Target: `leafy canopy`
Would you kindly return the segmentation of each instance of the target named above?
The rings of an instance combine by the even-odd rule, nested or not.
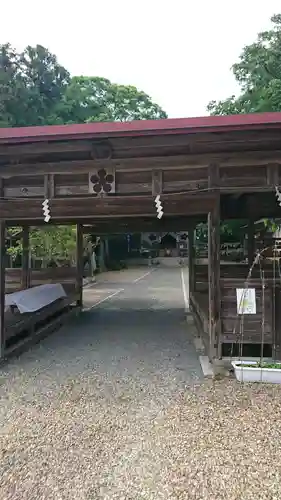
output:
[[[166,113],[145,93],[130,85],[120,85],[112,83],[107,79],[93,76],[75,76],[71,77],[67,69],[60,65],[56,56],[40,45],[33,47],[29,46],[21,53],[17,53],[8,43],[0,46],[0,127],[32,126],[37,125],[92,122],[97,121],[126,121],[146,119],[157,119],[167,117]]]
[[[261,112],[281,111],[281,13],[271,17],[272,29],[262,32],[258,34],[257,41],[243,49],[240,59],[232,68],[235,79],[239,83],[241,90],[240,96],[231,96],[225,100],[215,101],[211,101],[208,106],[208,111],[213,115],[222,115]]]

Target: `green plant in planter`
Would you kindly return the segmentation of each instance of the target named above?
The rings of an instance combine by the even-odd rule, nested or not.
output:
[[[259,363],[239,364],[235,365],[241,367],[262,368],[279,369],[281,369],[281,363],[275,363],[257,362]]]

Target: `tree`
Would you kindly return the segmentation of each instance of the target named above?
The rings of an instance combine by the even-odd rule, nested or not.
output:
[[[234,75],[241,88],[241,95],[237,97],[233,96],[221,101],[211,101],[208,106],[208,111],[213,115],[220,115],[261,112],[281,111],[281,13],[271,18],[272,26],[271,30],[260,33],[257,38],[257,41],[243,49],[239,62],[233,65],[232,68]]]
[[[126,121],[146,119],[152,119],[167,118],[166,113],[157,104],[153,103],[150,97],[145,93],[132,86],[119,85],[112,83],[107,79],[98,77],[73,77],[67,88],[59,107],[58,114],[60,114],[65,123],[80,123],[98,121],[98,122],[113,121]]]
[[[39,45],[33,48],[29,46],[21,53],[19,54],[12,48],[10,44],[0,45],[0,126],[8,127],[38,125],[53,123],[57,121],[56,109],[61,101],[65,91],[66,86],[70,80],[70,76],[66,69],[59,65],[56,57],[43,47]]]
[[[51,124],[57,122],[57,110],[67,87],[70,81],[70,74],[65,68],[58,63],[56,56],[52,54],[45,48],[38,44],[35,48],[28,46],[20,56],[23,80],[28,93],[28,105],[29,113],[27,119],[32,125]]]
[[[53,261],[57,264],[61,261],[67,261],[71,263],[75,262],[76,242],[76,228],[72,226],[50,226],[46,227],[33,229],[30,233],[30,245],[31,257],[41,259],[46,263]],[[17,256],[22,254],[22,242],[20,237],[12,247],[8,248],[8,254],[11,255],[13,260],[16,260]],[[18,232],[18,228],[9,228],[9,235],[16,235]]]
[[[123,121],[166,118],[166,113],[145,93],[132,86],[119,85],[112,83],[107,79],[98,77],[76,76],[71,78],[69,73],[57,60],[56,56],[40,45],[33,47],[29,46],[21,53],[17,53],[10,44],[0,45],[0,127],[7,127],[71,123],[81,123],[97,121]]]

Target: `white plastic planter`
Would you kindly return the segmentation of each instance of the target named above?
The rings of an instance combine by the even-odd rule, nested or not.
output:
[[[255,366],[258,362],[246,361],[235,361],[231,363],[234,369],[235,374],[236,378],[239,382],[260,382],[274,384],[281,384],[281,369],[269,368],[262,368]],[[239,365],[243,365],[248,364],[254,365],[252,367],[246,366],[236,366]]]

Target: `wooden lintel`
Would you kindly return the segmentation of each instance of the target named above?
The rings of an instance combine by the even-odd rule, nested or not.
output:
[[[50,204],[51,216],[53,220],[66,218],[79,219],[80,217],[91,218],[95,217],[146,216],[155,215],[155,208],[153,202],[152,195],[148,196],[116,196],[100,198],[90,196],[82,198],[74,198],[70,197],[62,198],[53,198]],[[165,215],[196,215],[204,213],[208,213],[213,203],[213,194],[209,193],[202,193],[200,196],[176,194],[168,195],[163,194],[162,197],[165,204]],[[7,220],[11,219],[16,220],[41,219],[42,215],[42,200],[36,199],[0,200],[0,201],[0,212]],[[187,204],[189,208],[187,214]]]
[[[110,167],[115,168],[117,172],[125,170],[157,170],[192,167],[207,167],[212,163],[220,164],[220,166],[238,167],[253,166],[257,167],[280,161],[281,150],[273,150],[271,151],[258,151],[226,153],[191,154],[187,155],[177,155],[153,157],[140,157],[122,158],[107,160],[80,160],[49,162],[26,163],[11,165],[6,165],[3,171],[3,177],[30,175],[38,175],[46,173],[51,173],[55,174],[64,173],[86,173],[90,171],[94,168]]]

